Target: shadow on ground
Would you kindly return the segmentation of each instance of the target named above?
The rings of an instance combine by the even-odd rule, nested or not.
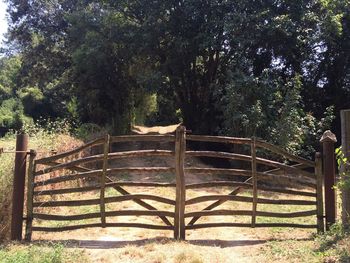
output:
[[[159,238],[145,239],[130,241],[112,241],[90,240],[73,240],[75,239],[67,240],[40,240],[34,241],[31,243],[40,245],[51,244],[62,244],[66,247],[71,248],[101,249],[122,248],[126,246],[143,246],[149,244],[165,244],[177,242],[173,239],[161,237]],[[197,246],[218,247],[222,248],[233,247],[238,247],[259,245],[264,244],[271,241],[287,241],[284,239],[279,240],[274,239],[260,240],[217,240],[219,239],[211,240],[196,240],[182,241],[188,244]],[[305,238],[298,239],[292,239],[295,241],[306,241],[311,239]]]

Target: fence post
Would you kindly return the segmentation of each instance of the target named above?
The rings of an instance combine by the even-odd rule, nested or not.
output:
[[[29,162],[27,180],[27,217],[26,222],[25,239],[26,241],[30,241],[32,236],[32,231],[33,211],[33,199],[34,185],[34,181],[35,163],[36,151],[34,150],[30,150]]]
[[[184,217],[185,207],[186,192],[185,188],[184,167],[185,156],[186,146],[186,128],[183,126],[179,126],[176,131],[175,152],[175,162],[176,184],[176,204],[175,208],[174,231],[174,238],[176,239],[185,240],[185,221]]]
[[[252,214],[252,223],[251,221],[252,228],[254,228],[256,223],[256,219],[257,203],[258,194],[257,183],[257,171],[256,152],[256,138],[254,137],[252,138],[251,147],[251,155],[252,159],[251,164],[252,173],[253,183],[253,195]]]
[[[323,198],[323,183],[322,162],[322,155],[320,152],[316,152],[315,157],[315,172],[317,183],[317,187],[316,191],[317,197],[317,229],[319,233],[325,232],[324,231],[324,219]]]
[[[13,184],[12,207],[11,230],[11,240],[22,240],[22,230],[23,218],[24,196],[25,181],[26,167],[26,161],[28,142],[28,135],[24,134],[18,134],[16,138],[16,149],[15,160],[14,177]]]
[[[328,230],[330,226],[335,223],[336,217],[336,196],[334,187],[335,185],[335,173],[336,169],[335,162],[335,149],[334,145],[337,141],[336,137],[331,131],[327,130],[324,133],[320,141],[323,147],[323,158],[324,180],[325,202],[326,229]]]
[[[341,113],[341,136],[342,150],[346,158],[350,161],[350,110],[342,110]],[[348,188],[344,188],[346,189],[342,189],[342,221],[343,225],[347,228],[350,228],[350,189]],[[341,172],[347,174],[349,177],[350,168],[348,164],[344,165],[342,165],[341,170]]]
[[[108,155],[110,148],[110,137],[108,133],[105,137],[104,148],[103,167],[103,171],[100,180],[100,206],[101,220],[101,224],[104,229],[106,226],[106,222],[105,203],[105,188],[106,180],[108,165]]]

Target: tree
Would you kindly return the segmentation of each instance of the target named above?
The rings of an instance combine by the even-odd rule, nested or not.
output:
[[[280,144],[288,149],[299,150],[303,148],[302,144],[316,136],[315,129],[322,127],[324,112],[336,103],[338,108],[346,105],[349,94],[348,83],[349,57],[347,53],[349,36],[349,4],[344,1],[305,0],[289,1],[256,1],[191,0],[169,1],[127,0],[115,1],[107,0],[71,1],[67,0],[33,1],[8,0],[11,20],[10,37],[12,44],[21,53],[22,63],[17,83],[27,112],[31,115],[65,116],[72,113],[84,122],[91,122],[112,127],[120,133],[126,132],[132,123],[141,121],[145,123],[160,123],[172,122],[182,119],[185,125],[195,133],[216,134],[220,133],[243,136],[256,135]],[[151,96],[158,104],[154,107],[150,107],[147,114],[140,114],[139,107],[146,104]],[[32,108],[25,105],[33,103],[41,106]],[[307,122],[311,127],[308,131],[305,127]]]

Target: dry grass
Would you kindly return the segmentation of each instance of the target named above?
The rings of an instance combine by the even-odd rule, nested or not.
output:
[[[10,154],[4,154],[0,155],[0,241],[9,238],[9,234],[11,222],[10,218],[12,190],[12,185],[14,166],[14,153]],[[46,153],[39,153],[38,158],[49,155],[51,150],[62,152],[69,150],[82,144],[82,141],[76,139],[68,135],[62,134],[50,134],[43,132],[38,135],[30,136],[28,148],[37,150],[43,152],[48,152]],[[8,151],[14,151],[16,142],[15,135],[9,135],[0,139],[0,147],[5,149]],[[56,174],[51,174],[50,177],[59,176]]]

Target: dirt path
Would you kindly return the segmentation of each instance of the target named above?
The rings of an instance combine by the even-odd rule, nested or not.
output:
[[[63,242],[66,246],[84,250],[92,262],[148,262],[201,263],[207,263],[218,262],[222,263],[241,262],[265,262],[262,252],[269,240],[295,238],[296,231],[293,236],[288,232],[272,232],[268,230],[260,230],[237,228],[215,228],[186,231],[186,242],[178,242],[173,240],[173,231],[161,230],[149,230],[133,228],[94,228],[92,229],[80,230],[57,233],[47,233],[35,232],[32,240],[41,241],[52,241]],[[146,158],[142,160],[136,159],[113,163],[114,167],[131,166],[173,166],[173,160],[168,158]],[[132,193],[140,193],[153,194],[175,199],[175,189],[159,188],[130,187],[126,189]],[[163,224],[161,220],[150,217],[132,217],[126,216],[122,218],[108,218],[108,222],[123,222],[136,223]],[[227,188],[196,191],[188,191],[188,197],[193,197],[205,194],[229,193],[232,189]],[[142,207],[131,201],[125,203],[108,205],[108,209],[142,209]],[[237,222],[237,218],[230,219],[222,217],[210,217],[198,222]],[[139,174],[135,174],[127,180],[140,181],[154,181],[154,177]],[[163,174],[156,178],[156,181],[164,182],[175,181],[174,175]],[[191,174],[186,174],[186,183],[203,181],[203,177]],[[160,210],[172,211],[173,207],[149,201]],[[301,239],[309,237],[310,231],[301,231],[296,235]],[[191,206],[190,211],[202,209],[209,203]],[[136,144],[132,147],[126,146],[128,150],[141,149],[146,145]],[[198,160],[190,160],[191,164],[202,167],[206,166]],[[221,208],[232,208],[232,202],[224,204]],[[158,146],[168,148],[165,144]],[[115,194],[115,190],[108,194]],[[72,211],[59,211],[67,213]],[[84,199],[89,197],[84,195]],[[122,148],[118,150],[126,150]]]

